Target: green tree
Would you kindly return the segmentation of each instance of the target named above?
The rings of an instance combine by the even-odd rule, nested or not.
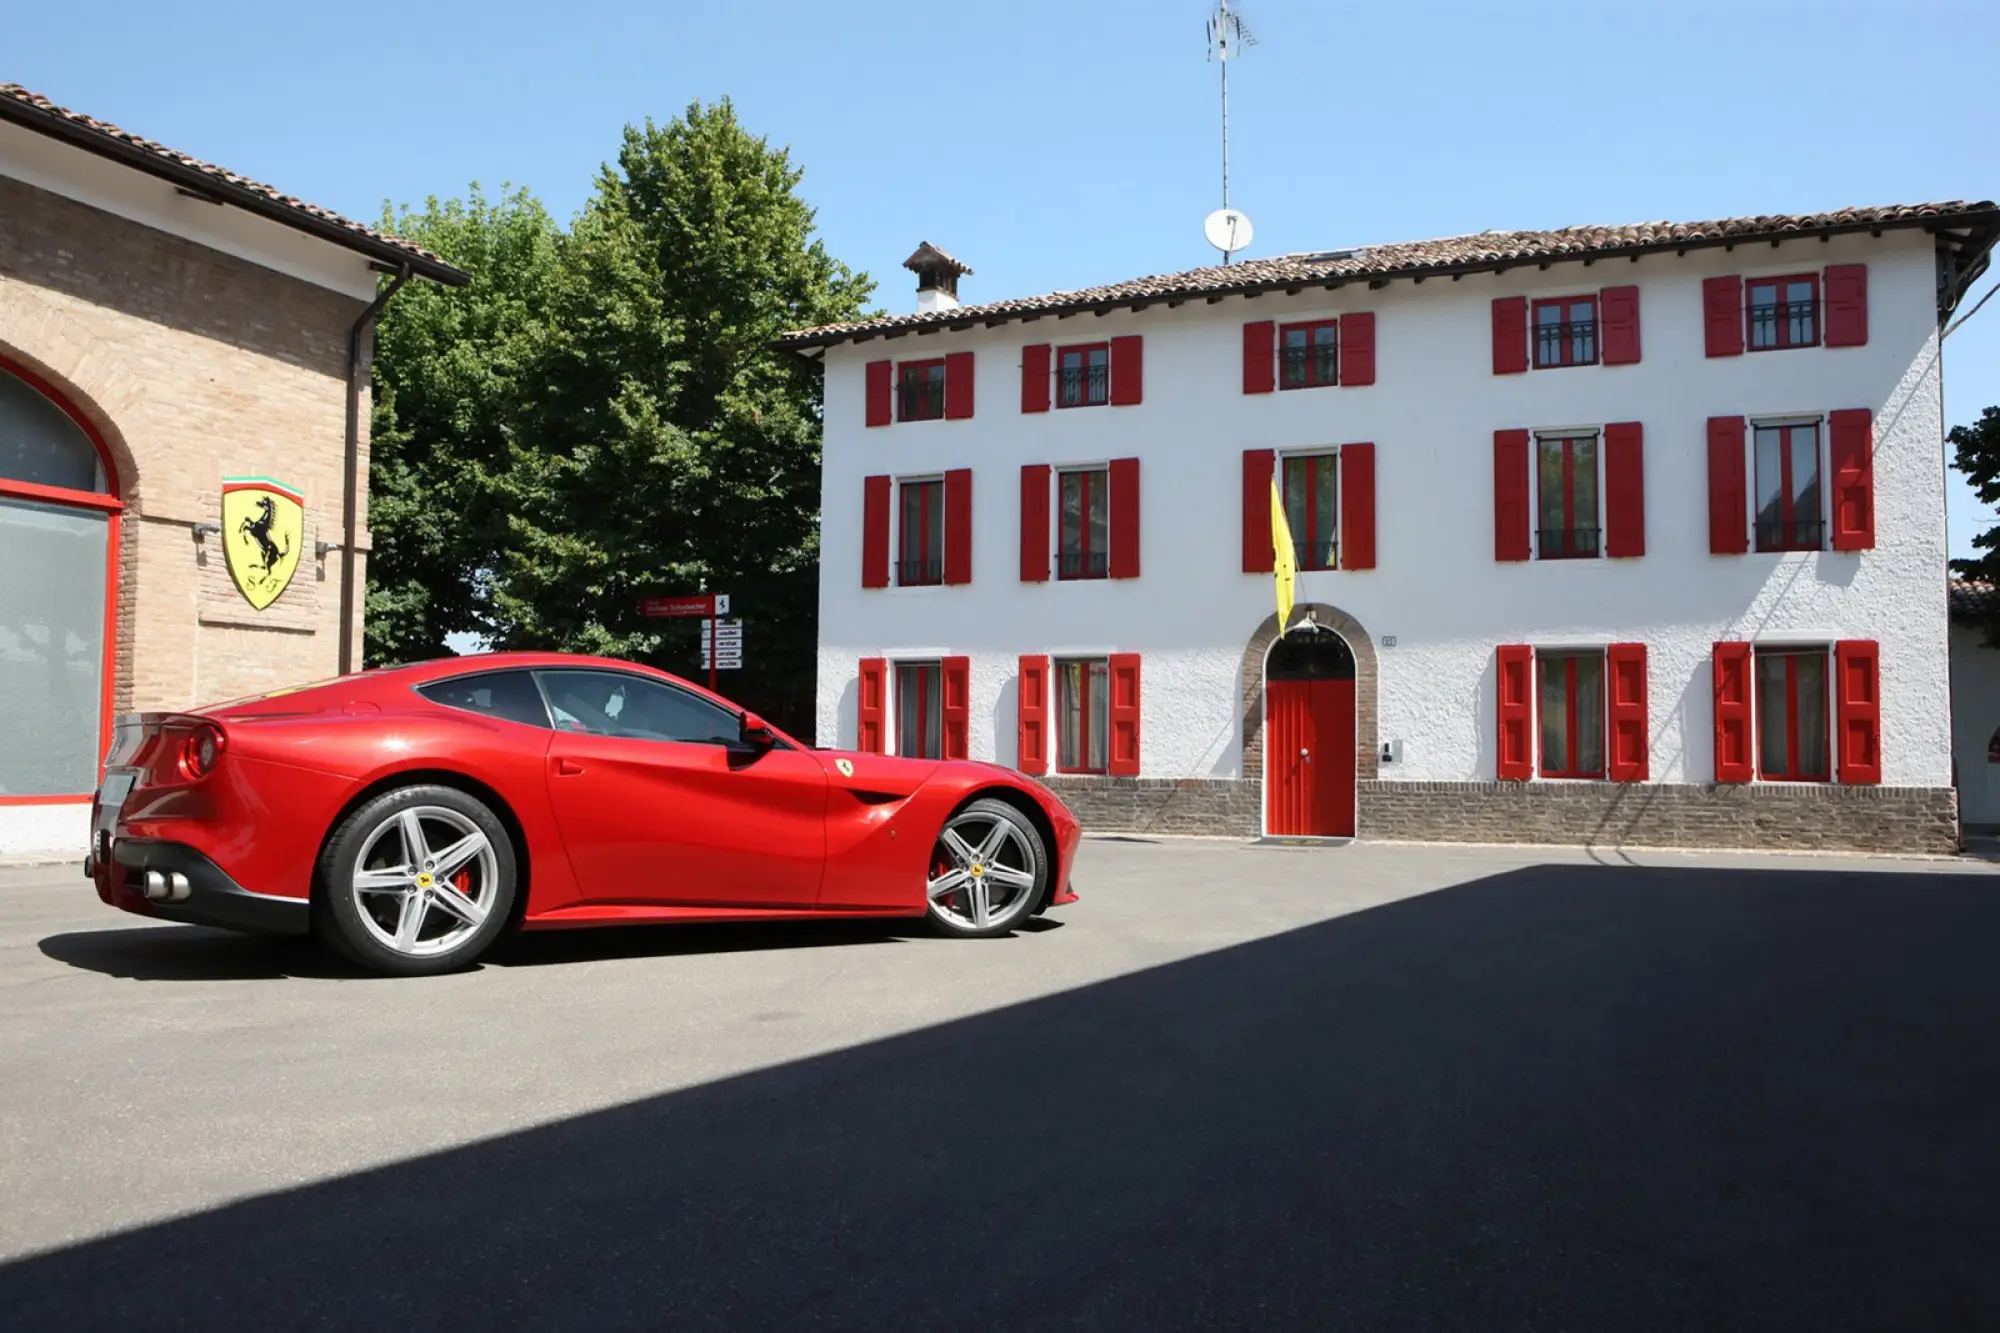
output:
[[[595,193],[569,236],[551,318],[539,335],[534,389],[526,398],[498,490],[507,527],[492,581],[493,623],[498,644],[622,655],[691,673],[699,660],[694,624],[643,620],[638,603],[645,594],[721,589],[731,592],[746,623],[746,669],[728,682],[733,694],[795,726],[809,717],[816,637],[820,387],[816,369],[770,351],[769,341],[784,329],[859,317],[873,282],[830,257],[814,233],[814,212],[796,193],[802,174],[786,152],[744,129],[727,100],[712,106],[695,105],[666,126],[627,127],[617,160],[601,171]]]
[[[2000,407],[1988,406],[1973,425],[1952,427],[1947,437],[1955,452],[1954,465],[1969,478],[1981,503],[1990,507],[2000,506]],[[1974,537],[1973,544],[1981,553],[1976,558],[1952,560],[1953,571],[1962,577],[2000,585],[2000,525],[1995,525]],[[1984,627],[1986,639],[1991,646],[2000,647],[2000,616],[1989,620]]]
[[[385,215],[385,227],[438,253],[471,275],[471,284],[458,290],[420,282],[407,285],[385,311],[376,335],[370,476],[371,552],[365,638],[367,662],[376,665],[443,655],[448,634],[491,635],[496,629],[486,573],[495,567],[507,528],[496,507],[499,476],[511,462],[509,447],[524,399],[531,396],[562,258],[564,235],[546,209],[525,189],[489,201],[475,185],[466,201],[429,199],[422,209]]]

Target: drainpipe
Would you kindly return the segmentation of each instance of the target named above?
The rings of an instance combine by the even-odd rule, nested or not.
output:
[[[411,265],[405,261],[391,281],[357,319],[350,330],[344,457],[338,674],[349,674],[355,667],[354,614],[357,591],[355,574],[358,520],[359,464],[359,408],[365,370],[362,354],[364,342],[384,307],[412,275]]]

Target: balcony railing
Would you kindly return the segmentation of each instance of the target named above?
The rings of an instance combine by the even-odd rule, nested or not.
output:
[[[905,421],[943,418],[945,414],[945,396],[943,382],[920,381],[903,384],[900,389],[900,419]]]
[[[1814,345],[1817,341],[1817,300],[1798,302],[1752,303],[1749,308],[1750,344],[1751,348],[1769,348]]]
[[[1576,527],[1572,528],[1543,528],[1538,531],[1538,550],[1541,560],[1593,558],[1599,554],[1601,531],[1596,527]]]
[[[943,561],[938,559],[906,559],[898,561],[898,581],[901,586],[937,585],[943,583]]]
[[[1103,551],[1075,551],[1058,553],[1058,578],[1066,580],[1079,579],[1102,579],[1108,577],[1108,562],[1107,553]]]
[[[1756,543],[1758,551],[1815,551],[1823,549],[1825,521],[1816,519],[1787,522],[1780,520],[1759,520],[1756,525]]]
[[[1597,361],[1597,322],[1592,320],[1537,324],[1536,364],[1538,368],[1593,364]]]
[[[1281,383],[1284,389],[1327,386],[1337,384],[1338,367],[1337,346],[1330,344],[1317,344],[1309,346],[1288,346],[1281,349]]]
[[[1058,405],[1062,407],[1103,404],[1108,402],[1109,366],[1092,366],[1066,367],[1058,371]]]

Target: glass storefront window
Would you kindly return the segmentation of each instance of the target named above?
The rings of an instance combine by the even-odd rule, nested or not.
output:
[[[0,796],[78,795],[93,792],[97,784],[103,701],[105,605],[111,515],[0,496],[0,569],[8,572],[0,587],[0,720],[4,720],[5,743],[0,745]]]

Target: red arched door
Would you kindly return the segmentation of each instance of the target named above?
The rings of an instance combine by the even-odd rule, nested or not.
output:
[[[1323,630],[1292,631],[1273,646],[1265,666],[1265,769],[1267,833],[1274,836],[1352,836],[1355,830],[1356,738],[1355,663],[1350,649],[1338,634]]]

